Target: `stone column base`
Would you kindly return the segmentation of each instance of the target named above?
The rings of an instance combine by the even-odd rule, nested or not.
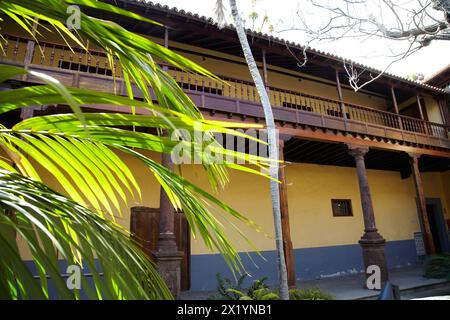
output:
[[[367,273],[368,267],[374,265],[379,267],[380,271],[381,289],[384,283],[389,279],[386,259],[385,252],[385,239],[380,236],[377,232],[368,232],[370,233],[365,233],[359,242],[362,248],[363,253],[363,257],[366,279],[372,275],[369,273]],[[364,285],[365,288],[367,288],[367,281]]]
[[[158,271],[161,276],[164,280],[171,292],[175,299],[179,296],[181,285],[181,262],[183,257],[183,253],[178,251],[174,252],[165,252],[157,251],[153,253],[157,266]]]

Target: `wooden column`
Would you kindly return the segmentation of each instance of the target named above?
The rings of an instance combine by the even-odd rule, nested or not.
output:
[[[266,52],[263,48],[262,52],[262,56],[263,70],[263,76],[264,82],[266,89],[267,93],[269,91],[268,76],[267,66],[266,59]]]
[[[175,210],[168,196],[161,186],[160,193],[160,209],[159,226],[158,243],[154,255],[156,259],[159,272],[165,281],[174,296],[178,297],[181,287],[181,262],[183,257],[183,253],[178,251],[174,229]],[[173,165],[170,154],[163,153],[161,159],[161,164],[167,168],[173,171]],[[168,30],[166,27],[165,32],[165,47],[168,48]],[[162,134],[168,135],[167,131]]]
[[[280,186],[280,199],[281,219],[282,225],[283,245],[288,276],[288,284],[290,288],[296,288],[295,262],[295,257],[294,255],[290,232],[289,214],[288,205],[288,199],[286,182],[285,171],[285,163],[282,163],[279,168],[278,176],[281,183]],[[280,139],[279,142],[279,159],[284,162],[284,140]]]
[[[443,120],[443,123],[447,125],[450,125],[450,119],[449,108],[448,108],[445,100],[439,99],[438,98],[437,102],[441,111]]]
[[[421,120],[425,120],[424,115],[424,114],[420,100],[420,96],[418,95],[416,95],[416,99],[418,107],[420,114]]]
[[[378,232],[376,225],[370,190],[368,182],[364,158],[365,154],[369,151],[369,147],[349,145],[349,154],[354,157],[356,165],[356,170],[358,178],[364,223],[364,233],[359,242],[362,248],[365,272],[369,266],[374,265],[379,266],[381,273],[381,282],[383,283],[388,280],[388,272],[385,254],[385,240]]]
[[[421,120],[425,121],[425,119],[424,115],[425,115],[420,99],[420,97],[417,93],[416,97],[417,103],[420,113]],[[428,123],[424,122],[423,123],[423,129],[425,134],[430,135],[430,130],[428,128]]]
[[[344,103],[342,90],[339,77],[339,72],[336,68],[335,72],[336,82],[338,96],[340,103],[340,107],[341,111],[344,121],[344,127],[346,131],[348,126],[347,121],[347,115],[345,103]]]
[[[392,99],[395,111],[395,112],[397,115],[398,123],[400,131],[401,130],[403,130],[403,125],[401,117],[400,117],[398,105],[395,93],[394,87],[391,84],[391,91]]]
[[[163,188],[161,186],[160,201],[160,210],[159,233],[159,240],[157,250],[160,251],[177,252],[177,248],[174,233],[174,224],[175,210],[169,198]],[[162,155],[161,164],[172,171],[173,169],[173,164],[171,159],[171,155],[163,153]],[[168,29],[166,26],[164,36],[164,46],[168,49]],[[164,136],[168,134],[167,132],[163,132]],[[167,70],[167,67],[164,68]]]
[[[423,190],[423,186],[421,177],[419,169],[419,162],[420,155],[410,153],[410,162],[413,179],[416,191],[416,198],[419,216],[419,220],[421,225],[422,234],[426,252],[428,254],[435,254],[435,249],[431,231],[427,214],[425,198]]]

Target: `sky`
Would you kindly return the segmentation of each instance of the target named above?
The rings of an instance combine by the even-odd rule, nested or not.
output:
[[[398,50],[407,43],[404,43],[373,39],[363,42],[351,39],[321,43],[313,42],[312,47],[344,57],[384,71],[393,59],[386,56],[390,50]],[[262,16],[266,14],[275,28],[273,36],[281,38],[301,44],[306,42],[303,31],[297,31],[279,32],[287,27],[295,25],[298,20],[296,13],[301,0],[258,0],[254,2],[250,0],[237,0],[238,6],[244,20],[254,10]],[[431,75],[450,64],[450,41],[433,41],[429,46],[422,49],[408,57],[395,63],[388,68],[388,72],[404,77],[413,73],[421,73],[426,77]],[[160,0],[155,2],[199,14],[215,19],[215,0]],[[304,10],[307,19],[313,23],[320,20],[318,13],[309,10]],[[226,18],[226,23],[233,23],[227,0],[223,0],[227,7]],[[246,27],[251,27],[248,21]]]

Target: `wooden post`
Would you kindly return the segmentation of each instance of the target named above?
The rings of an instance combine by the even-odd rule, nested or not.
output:
[[[380,268],[382,284],[388,280],[388,272],[385,254],[385,240],[378,232],[376,225],[370,190],[368,182],[364,158],[365,154],[369,151],[368,147],[348,145],[350,155],[354,157],[356,165],[356,170],[358,178],[360,193],[363,214],[364,224],[364,233],[359,242],[362,248],[363,254],[363,259],[366,273],[366,277],[371,275],[367,273],[368,267],[374,265]]]
[[[424,112],[420,99],[420,97],[417,93],[416,98],[418,107],[420,112],[420,116],[422,121],[425,121]],[[422,122],[422,123],[424,127],[424,133],[428,135],[430,135],[428,127],[428,123],[424,122]]]
[[[423,190],[423,186],[418,163],[420,156],[421,155],[410,153],[410,160],[411,170],[416,191],[417,204],[419,213],[419,219],[421,227],[425,249],[427,254],[435,254],[435,249],[430,226],[427,213],[426,206],[425,198]]]
[[[337,69],[335,70],[336,82],[337,90],[340,103],[341,111],[345,120],[347,119],[347,116],[346,107],[344,103],[342,90],[339,77],[339,72]]]
[[[288,284],[290,288],[295,288],[296,286],[295,264],[295,260],[291,238],[290,231],[287,188],[286,184],[285,169],[285,163],[282,163],[279,168],[279,171],[278,175],[281,182],[280,187],[280,200],[281,218],[282,226],[283,244],[288,277]],[[279,139],[279,159],[284,162],[284,140]]]
[[[164,31],[164,46],[165,48],[169,48],[169,31],[167,26],[165,26]],[[165,62],[165,64],[163,66],[163,70],[167,72],[168,70],[167,62]]]
[[[160,193],[160,211],[159,226],[158,243],[154,254],[157,260],[158,270],[174,296],[177,297],[181,289],[181,262],[183,257],[183,253],[178,251],[174,229],[175,210],[167,194],[161,186]],[[163,153],[161,159],[161,164],[172,171],[173,169],[173,165],[170,154]],[[166,27],[165,32],[165,47],[168,47],[168,30]],[[167,135],[167,131],[162,133]]]
[[[425,120],[424,115],[424,114],[420,100],[420,96],[418,95],[416,95],[416,99],[418,107],[420,114],[421,120]]]
[[[441,99],[438,99],[437,102],[441,111],[442,116],[443,120],[443,123],[447,125],[450,125],[450,118],[449,109],[446,104],[446,101]]]
[[[162,251],[177,252],[177,248],[174,233],[174,226],[175,210],[169,198],[163,188],[161,186],[160,201],[160,214],[161,212],[159,227],[159,236],[158,251]],[[162,155],[161,164],[172,171],[173,169],[173,165],[170,154],[163,153]],[[164,40],[164,46],[168,49],[168,29],[169,28],[165,27]],[[162,134],[167,135],[167,131]]]
[[[346,131],[348,126],[347,121],[347,115],[345,103],[344,103],[342,90],[339,77],[339,71],[336,69],[335,71],[336,83],[338,95],[340,103],[340,107],[341,111],[344,121],[344,127]]]
[[[403,130],[403,125],[402,120],[400,116],[398,105],[395,93],[394,87],[391,84],[391,91],[392,99],[394,106],[395,112],[397,115],[397,117],[400,131],[401,130]]]
[[[262,53],[263,71],[263,76],[264,82],[266,89],[267,92],[269,92],[268,75],[266,59],[266,52],[263,48]]]

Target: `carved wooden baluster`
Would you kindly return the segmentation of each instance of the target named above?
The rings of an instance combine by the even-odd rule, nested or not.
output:
[[[415,121],[412,121],[414,128],[413,126],[413,131],[418,132],[420,131],[417,124],[417,121],[413,120]]]
[[[13,60],[17,60],[19,45],[19,39],[17,39],[14,47],[13,54]]]
[[[368,117],[368,121],[366,122],[370,123],[374,123],[374,115],[372,111],[370,111],[366,110]]]
[[[313,112],[315,112],[311,103],[310,98],[309,96],[305,96],[305,103],[308,109],[309,109]]]
[[[362,112],[364,111],[360,109],[362,108],[356,107],[357,110],[359,115],[359,120],[364,122],[365,120],[366,122],[365,116],[365,112]]]
[[[299,98],[299,97],[296,93],[294,96],[294,101],[295,109],[298,110],[299,104],[298,100]]]
[[[9,37],[7,37],[6,36],[5,41],[3,45],[3,56],[5,56],[6,57],[8,52],[9,44]]]
[[[87,72],[90,73],[91,71],[91,67],[92,57],[89,51],[87,51]]]
[[[388,115],[387,118],[387,124],[388,122],[387,126],[395,128],[394,125],[395,125],[393,121],[392,120],[392,115]]]
[[[82,53],[80,50],[78,53],[78,68],[77,68],[79,72],[81,71],[81,67],[83,60]]]
[[[410,119],[405,118],[403,124],[404,122],[405,127],[407,131],[413,131],[411,126],[411,122]]]
[[[72,70],[72,68],[74,58],[72,50],[69,55],[69,68],[67,69],[71,70]]]
[[[108,71],[111,66],[110,67],[109,62],[107,56],[105,56],[104,59],[104,75],[108,75]]]
[[[356,114],[357,112],[357,117],[359,121],[364,121],[364,117],[362,112],[361,109],[356,106],[355,105]]]
[[[64,60],[65,60],[65,52],[64,48],[61,48],[60,51],[60,55],[58,65],[59,68],[62,68]]]
[[[186,81],[187,89],[189,90],[191,89],[190,78],[190,73],[188,73],[190,72],[186,73]]]
[[[96,62],[96,68],[95,73],[97,74],[99,73],[100,59],[100,53],[97,53]]]

